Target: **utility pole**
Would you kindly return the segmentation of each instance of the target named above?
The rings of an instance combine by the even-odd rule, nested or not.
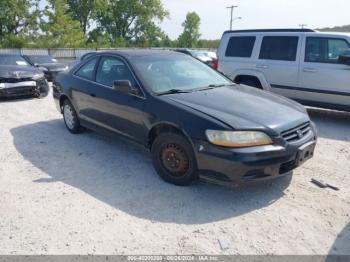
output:
[[[302,28],[300,29],[303,29],[308,25],[306,24],[300,24],[298,25]]]
[[[233,12],[234,8],[237,8],[238,6],[233,5],[226,8],[231,10],[230,23],[230,30],[232,30],[233,16]]]

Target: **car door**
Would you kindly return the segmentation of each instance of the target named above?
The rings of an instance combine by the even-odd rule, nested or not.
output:
[[[349,107],[350,103],[350,66],[339,64],[338,59],[340,55],[350,55],[350,44],[348,40],[344,38],[331,36],[306,36],[304,43],[303,61],[301,63],[299,84],[302,89],[298,97],[300,100],[315,106],[337,107],[341,108],[342,106]]]
[[[81,118],[84,120],[92,120],[96,118],[96,111],[93,107],[94,99],[93,101],[96,86],[94,82],[95,78],[95,72],[97,68],[99,57],[95,57],[88,61],[79,68],[73,73],[72,81],[70,82],[72,101],[79,116]]]
[[[138,141],[145,141],[147,135],[147,131],[144,122],[144,115],[143,108],[146,100],[142,90],[125,60],[116,56],[102,56],[96,71],[96,85],[95,92],[93,96],[93,107],[96,112],[96,116],[94,120],[96,124],[112,131],[116,132]],[[116,80],[128,80],[138,91],[138,95],[122,93],[113,89],[113,85]]]
[[[267,81],[271,87],[271,91],[275,92],[288,97],[294,97],[295,93],[293,89],[298,83],[299,65],[299,61],[298,59],[301,47],[300,35],[287,35],[263,35],[261,39],[261,46],[259,56],[256,65],[256,70],[257,70],[263,73]]]

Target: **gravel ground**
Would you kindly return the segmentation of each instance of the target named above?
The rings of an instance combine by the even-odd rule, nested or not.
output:
[[[159,179],[152,167],[150,156],[145,149],[122,139],[110,138],[88,131],[79,135],[72,135],[66,130],[61,117],[55,108],[51,96],[44,99],[34,99],[0,102],[0,254],[248,254],[350,254],[350,114],[322,110],[310,109],[310,115],[317,125],[320,137],[315,157],[294,172],[294,176],[254,186],[235,188],[229,188],[201,183],[186,188],[176,187],[165,183]],[[339,187],[340,191],[319,188],[310,183],[310,178],[319,178]]]

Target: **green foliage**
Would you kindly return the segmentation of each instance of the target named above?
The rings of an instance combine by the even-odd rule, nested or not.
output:
[[[183,33],[179,36],[178,41],[179,48],[180,47],[192,48],[197,47],[200,36],[201,36],[200,31],[200,18],[196,12],[191,12],[187,14],[185,22],[181,25],[185,28],[184,29]]]
[[[183,24],[184,30],[179,39],[171,40],[167,34],[161,30],[159,23],[170,15],[164,8],[161,0],[46,0],[47,5],[41,10],[39,4],[40,0],[0,0],[0,47],[7,48],[37,47],[50,48],[68,48],[77,47],[100,48],[133,47],[166,47],[170,48],[181,47],[195,48],[193,47],[217,48],[219,40],[199,40],[200,17],[194,12],[188,14]]]
[[[39,37],[38,41],[40,46],[52,48],[57,47],[79,47],[85,44],[85,38],[78,21],[73,20],[69,12],[67,3],[63,0],[50,0],[49,5],[45,7],[44,14],[47,19],[41,22],[41,28],[45,35]]]
[[[40,14],[38,7],[38,0],[0,0],[0,45],[8,47],[22,47],[26,44],[28,36],[37,30],[37,19]]]
[[[96,31],[107,34],[111,43],[112,42],[121,38],[127,41],[134,40],[144,42],[153,42],[157,37],[161,37],[161,29],[157,26],[156,21],[161,22],[164,18],[168,16],[168,12],[164,9],[160,0],[122,0],[116,1],[100,0],[97,6],[96,15],[96,20],[97,26]]]
[[[331,27],[319,29],[316,29],[320,31],[337,32],[350,32],[350,25],[346,25],[342,26],[338,26],[334,27],[329,28]]]
[[[69,0],[67,1],[69,8],[70,12],[73,19],[79,21],[80,25],[81,28],[85,36],[90,26],[90,23],[94,16],[96,12],[96,8],[98,7],[98,0]]]
[[[199,39],[198,46],[200,48],[206,48],[217,49],[219,45],[220,41],[221,40],[209,40],[201,39],[200,41]]]

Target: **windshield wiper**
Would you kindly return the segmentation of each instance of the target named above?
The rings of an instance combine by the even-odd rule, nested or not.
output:
[[[220,87],[228,86],[232,86],[235,84],[212,84],[208,85],[208,86],[196,89],[196,91],[201,91],[208,90]]]
[[[171,89],[163,92],[158,93],[158,95],[162,95],[173,94],[186,93],[190,93],[193,91],[191,90],[187,90],[175,89]]]

